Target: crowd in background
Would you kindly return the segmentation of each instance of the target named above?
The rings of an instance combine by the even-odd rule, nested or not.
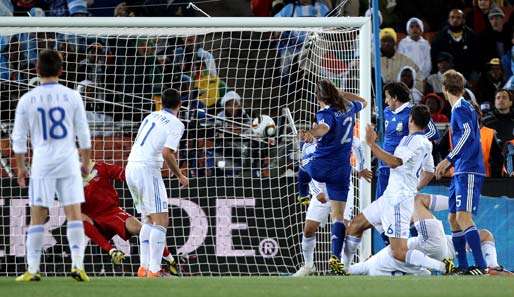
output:
[[[411,90],[412,103],[422,103],[429,106],[434,120],[445,133],[450,116],[451,108],[442,93],[442,74],[449,69],[454,69],[464,74],[467,81],[466,98],[476,103],[482,114],[482,144],[490,177],[514,176],[514,114],[512,105],[514,86],[514,20],[512,1],[476,0],[438,0],[428,1],[380,0],[380,45],[381,58],[382,83],[401,81]],[[87,105],[89,96],[104,102],[117,102],[121,105],[91,103],[88,115],[91,120],[104,121],[122,120],[121,116],[126,108],[150,109],[163,88],[172,86],[180,90],[190,112],[183,116],[197,127],[207,122],[226,128],[229,133],[241,133],[241,127],[250,127],[252,116],[245,112],[241,96],[219,76],[215,56],[201,46],[203,42],[194,36],[179,38],[87,38],[70,40],[69,36],[53,33],[29,33],[0,37],[0,75],[3,89],[13,90],[5,81],[20,82],[21,86],[34,83],[36,51],[41,48],[56,48],[62,51],[65,64],[64,82],[71,88],[79,89],[85,96]],[[97,1],[75,0],[0,0],[0,15],[25,16],[195,16],[193,10],[186,8],[189,1],[135,0],[120,1],[114,0]],[[350,16],[371,15],[368,1],[346,0],[247,0],[252,12],[257,16],[292,17]],[[287,45],[277,41],[276,49],[281,65],[282,78],[286,76],[303,46],[305,37],[301,32],[283,32],[279,39],[287,41]],[[435,156],[444,156],[451,146],[447,134],[435,144]],[[205,137],[204,148],[212,156],[215,145],[210,137]],[[2,99],[2,110],[13,110],[11,106]],[[206,162],[207,158],[194,157],[195,162]],[[263,152],[262,145],[254,145],[256,151]],[[101,1],[106,8],[96,7]]]

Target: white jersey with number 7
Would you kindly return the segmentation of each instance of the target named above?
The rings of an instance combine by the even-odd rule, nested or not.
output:
[[[56,82],[43,84],[33,89],[22,96],[19,101],[16,109],[14,129],[12,135],[13,151],[17,154],[27,154],[27,138],[30,134],[33,153],[32,158],[31,177],[40,178],[60,178],[81,175],[79,159],[76,143],[76,138],[80,148],[87,149],[91,147],[90,133],[83,102],[79,93]]]
[[[184,124],[173,114],[165,109],[160,111],[156,111],[145,117],[139,129],[128,159],[128,163],[137,163],[145,166],[161,168],[164,160],[162,154],[163,147],[169,148],[176,152],[178,148],[180,140],[184,132]]]

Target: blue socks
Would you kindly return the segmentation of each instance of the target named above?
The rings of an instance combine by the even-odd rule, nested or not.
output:
[[[339,260],[341,257],[341,255],[343,247],[345,236],[345,225],[341,222],[337,221],[332,224],[332,238],[331,236],[332,244],[332,255],[336,256]]]
[[[467,269],[468,265],[466,251],[465,246],[466,248],[466,238],[464,233],[460,230],[456,230],[452,232],[452,241],[454,246],[458,261],[460,270],[461,269]]]
[[[487,268],[482,252],[479,232],[478,231],[476,227],[477,226],[472,226],[470,227],[464,231],[464,236],[466,241],[472,252],[475,263],[475,265],[479,268],[483,269]],[[459,259],[459,264],[460,262],[460,257]]]

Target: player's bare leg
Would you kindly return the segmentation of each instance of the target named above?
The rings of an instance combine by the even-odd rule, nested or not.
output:
[[[167,212],[158,213],[150,214],[149,216],[153,225],[150,233],[149,240],[149,267],[147,273],[147,277],[156,277],[160,276],[161,272],[161,260],[164,248],[166,244],[166,228],[168,225],[169,218]]]
[[[329,266],[332,272],[337,275],[346,275],[344,264],[340,260],[343,248],[345,237],[346,232],[346,228],[344,222],[344,214],[346,203],[347,202],[341,201],[330,200],[331,206],[331,217],[333,222],[332,227],[332,240],[331,244],[332,248],[332,253],[331,257],[329,261]],[[325,200],[324,194],[322,193],[318,196],[318,200],[322,201]]]
[[[316,244],[316,233],[321,223],[311,220],[306,220],[304,227],[302,241],[302,252],[304,259],[304,265],[292,276],[297,277],[307,276],[312,274],[316,272],[316,268],[314,264],[314,251]]]
[[[89,281],[89,277],[87,275],[84,270],[83,263],[85,247],[85,237],[84,228],[82,220],[81,208],[80,204],[72,204],[64,206],[64,210],[67,220],[67,237],[69,244],[71,253],[72,261],[72,267],[71,276],[78,281]]]
[[[453,270],[453,262],[448,260],[440,261],[434,259],[429,257],[422,252],[418,250],[408,250],[408,242],[406,238],[400,238],[390,237],[389,240],[390,240],[391,256],[400,263],[399,264],[406,263],[417,267],[430,269],[431,270],[435,270],[447,274]]]
[[[41,276],[39,272],[41,255],[44,235],[44,224],[48,217],[48,208],[37,206],[31,206],[30,211],[30,225],[27,230],[26,246],[26,250],[28,269],[25,273],[16,278],[16,281],[26,282],[29,281],[41,281]]]
[[[349,267],[351,261],[361,241],[361,238],[364,231],[372,227],[370,223],[362,213],[360,213],[354,217],[346,230],[345,244],[343,252],[342,261],[345,267]]]

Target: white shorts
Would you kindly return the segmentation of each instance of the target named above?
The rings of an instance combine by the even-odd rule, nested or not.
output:
[[[306,214],[306,220],[310,220],[312,221],[319,222],[321,227],[324,227],[327,222],[331,211],[330,202],[322,203],[315,197],[312,197]]]
[[[48,208],[53,207],[56,195],[61,206],[64,206],[83,203],[85,201],[84,196],[82,177],[77,175],[60,178],[37,178],[31,177],[29,181],[29,206],[39,206]]]
[[[168,212],[168,199],[166,189],[161,174],[160,169],[146,166],[139,166],[128,164],[125,171],[127,184],[132,196],[135,208],[136,208],[137,212],[145,216],[152,214]]]
[[[409,239],[410,222],[414,209],[414,197],[410,198],[406,198],[403,200],[399,199],[401,202],[396,203],[391,197],[383,196],[370,204],[362,213],[370,223],[378,230],[383,230],[386,236],[396,238],[402,238]]]
[[[415,249],[420,251],[430,257],[441,261],[449,256],[448,245],[442,222],[436,219],[429,219],[425,220],[421,220],[414,223],[419,236],[408,238],[408,249]]]

